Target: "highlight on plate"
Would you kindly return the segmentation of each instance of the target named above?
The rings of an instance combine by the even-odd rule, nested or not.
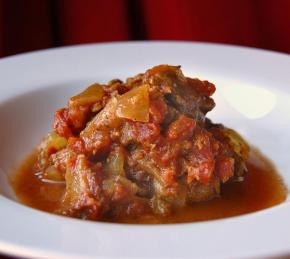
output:
[[[247,213],[282,202],[286,197],[284,185],[278,175],[273,176],[274,169],[268,164],[268,175],[272,174],[272,181],[276,182],[281,194],[274,202],[256,207],[241,207],[237,210],[232,206],[246,197],[255,201],[253,189],[248,191],[245,184],[255,172],[264,170],[249,163],[250,149],[248,145],[236,131],[215,123],[206,118],[206,114],[214,108],[215,104],[211,96],[216,90],[215,85],[210,82],[184,76],[179,66],[159,65],[128,79],[124,82],[118,79],[110,81],[107,85],[93,84],[79,94],[70,98],[67,107],[57,110],[54,117],[53,129],[43,140],[32,155],[22,165],[13,182],[14,189],[20,200],[27,205],[58,214],[85,219],[104,221],[134,223],[166,223],[192,221],[219,218]],[[228,214],[219,210],[218,205],[233,211]],[[230,199],[237,196],[236,200]]]

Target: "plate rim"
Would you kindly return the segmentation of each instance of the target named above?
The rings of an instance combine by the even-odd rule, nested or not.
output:
[[[228,48],[235,50],[239,50],[252,51],[261,53],[266,54],[272,56],[278,56],[289,59],[290,55],[286,53],[284,53],[249,47],[238,46],[234,45],[226,44],[218,44],[199,42],[177,41],[133,41],[135,42],[129,41],[124,42],[97,43],[83,44],[53,48],[42,50],[34,51],[26,53],[14,55],[6,57],[0,59],[0,65],[6,62],[9,62],[9,60],[26,59],[36,55],[47,55],[53,52],[64,51],[67,49],[71,49],[76,50],[80,48],[106,46],[112,46],[112,47],[120,45],[126,46],[139,45],[139,46],[143,44],[148,45],[152,45],[173,44],[171,45],[181,44],[193,46],[202,46]],[[0,250],[4,251],[5,246],[7,249],[7,244],[1,240],[1,233],[0,235]],[[39,251],[47,255],[49,251],[51,256],[54,256],[51,250],[42,250]],[[201,223],[189,223],[177,224],[174,226],[178,226],[186,224],[190,225],[195,224],[204,224],[209,222]],[[19,256],[23,256],[23,254],[19,254],[14,250],[9,252],[10,255],[12,251],[15,252],[14,255]],[[62,255],[55,252],[56,257],[62,256],[66,257],[66,254]],[[0,193],[0,205],[3,201],[3,198]],[[231,220],[234,218],[226,218],[228,219],[218,220],[219,221]],[[285,252],[290,253],[290,245]],[[238,216],[239,217],[246,217],[250,215],[246,215]],[[161,225],[157,227],[169,227],[167,226]],[[108,225],[108,223],[97,223],[98,224],[104,224]],[[140,228],[145,226],[136,226]],[[47,214],[50,216],[56,216],[54,215]],[[34,256],[33,254],[29,255],[27,256]],[[38,253],[35,257],[39,257]],[[256,213],[265,211],[262,210]],[[277,256],[276,252],[274,255]],[[39,213],[44,213],[43,211]],[[281,255],[285,254],[283,252]],[[96,224],[94,221],[93,224]],[[172,228],[172,225],[169,226]],[[0,100],[0,104],[2,103]],[[156,225],[153,226],[156,227]],[[269,256],[269,254],[266,255]]]

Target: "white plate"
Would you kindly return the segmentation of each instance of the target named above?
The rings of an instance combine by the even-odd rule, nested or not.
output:
[[[53,258],[71,257],[126,258],[227,258],[282,255],[290,254],[290,204],[289,199],[279,206],[242,216],[199,223],[143,226],[139,225],[123,225],[83,221],[50,214],[29,208],[15,202],[5,179],[12,169],[40,140],[43,135],[50,130],[54,110],[65,105],[68,97],[93,82],[105,82],[113,78],[125,78],[136,74],[154,65],[163,63],[174,64],[181,64],[185,74],[209,80],[217,84],[216,110],[209,115],[216,121],[224,123],[240,132],[253,144],[257,146],[274,161],[288,186],[290,186],[290,59],[287,55],[253,49],[218,45],[169,42],[138,42],[132,43],[102,44],[63,48],[24,54],[0,60],[0,158],[1,176],[0,187],[4,195],[0,195],[0,251],[14,255]]]

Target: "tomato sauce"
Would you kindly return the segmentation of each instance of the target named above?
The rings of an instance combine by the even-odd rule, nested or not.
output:
[[[247,162],[248,173],[245,176],[244,181],[227,183],[222,186],[221,193],[221,197],[205,202],[194,203],[183,208],[175,211],[169,216],[165,216],[147,215],[143,217],[133,218],[121,218],[112,220],[113,222],[122,223],[149,224],[181,223],[188,222],[204,221],[208,220],[219,219],[246,214],[268,208],[279,204],[286,200],[288,191],[282,179],[270,161],[262,155],[259,151],[252,149],[250,157]],[[44,183],[38,178],[33,169],[33,165],[37,158],[35,153],[23,162],[12,181],[12,185],[19,200],[21,202],[31,207],[49,212],[53,212],[59,208],[61,200],[65,190],[65,184],[60,184]]]

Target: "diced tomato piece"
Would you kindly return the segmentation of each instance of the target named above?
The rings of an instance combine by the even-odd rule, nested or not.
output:
[[[173,142],[166,140],[168,139],[160,138],[157,144],[151,152],[150,155],[158,165],[163,166],[168,166],[172,161],[176,161],[178,158],[181,148],[181,147],[180,143],[173,141],[175,142]]]
[[[150,102],[149,110],[150,118],[150,122],[159,123],[160,123],[163,121],[165,114],[167,110],[167,106],[165,102],[161,100],[155,100]]]
[[[166,135],[168,139],[173,140],[184,140],[192,136],[195,128],[196,128],[196,121],[193,120],[184,115],[181,115],[178,119],[170,124],[168,128],[167,133]]]
[[[216,173],[219,178],[220,178],[222,182],[226,182],[228,179],[234,175],[234,158],[230,157],[225,157],[225,156],[217,159],[216,164]]]
[[[206,96],[210,96],[214,93],[216,89],[215,85],[206,80],[204,81],[198,80],[200,79],[187,78],[187,80],[189,83],[197,92]]]
[[[92,134],[88,136],[82,137],[83,142],[84,140],[85,145],[85,149],[89,152],[90,152],[94,155],[101,153],[105,153],[109,151],[111,143],[111,140],[110,135],[108,131],[101,131],[97,130],[93,132],[92,133]]]
[[[202,81],[203,83],[203,88],[202,90],[205,95],[210,96],[215,92],[216,88],[214,84],[210,83],[211,82],[204,80],[206,81]]]
[[[47,155],[49,156],[57,152],[58,151],[54,146],[50,146],[52,147],[49,147],[47,151]]]
[[[170,168],[165,168],[167,169],[162,170],[162,176],[167,186],[172,186],[177,184],[177,181],[175,180],[176,172],[174,169]]]
[[[213,173],[214,167],[213,161],[205,161],[200,164],[199,173],[199,181],[204,184],[210,183],[209,182],[210,178],[211,178]]]
[[[90,111],[88,106],[84,106],[77,105],[69,107],[68,112],[68,120],[75,130],[76,129],[83,129],[85,126],[88,119],[88,114],[89,116]]]
[[[127,189],[126,187],[125,189],[125,186],[119,183],[115,183],[114,187],[114,191],[111,199],[113,200],[111,201],[119,202],[123,200],[123,201],[127,199],[129,195],[129,193]]]
[[[122,130],[122,143],[126,145],[131,142],[139,142],[140,144],[144,144],[148,142],[155,141],[160,135],[160,127],[158,124],[150,123],[144,123],[128,121],[124,123]]]
[[[82,153],[86,153],[85,143],[84,142],[81,138],[75,137],[70,137],[68,140],[68,148],[70,148],[71,149],[77,153],[81,154]]]
[[[68,118],[68,109],[63,108],[56,111],[54,117],[54,122],[53,127],[57,134],[63,137],[68,138],[73,135],[72,132],[71,128],[69,127]]]
[[[135,123],[135,129],[137,134],[137,138],[139,142],[150,141],[154,141],[160,134],[160,126],[153,123]]]
[[[211,178],[213,173],[214,167],[213,161],[209,160],[204,160],[199,163],[188,172],[187,181],[189,183],[193,181],[194,180],[196,180],[204,184],[208,184]]]
[[[192,163],[193,167],[189,169],[188,176],[187,180],[189,184],[192,180],[196,180],[204,184],[209,183],[214,171],[215,159],[214,159],[212,143],[212,136],[207,132],[199,128],[198,128],[194,136],[192,153],[190,154],[189,159]]]

